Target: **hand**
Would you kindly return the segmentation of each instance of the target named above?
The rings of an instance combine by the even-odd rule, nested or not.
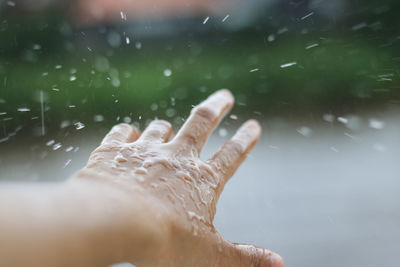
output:
[[[284,265],[280,256],[265,249],[249,245],[232,244],[222,237],[215,229],[213,225],[217,202],[225,184],[233,174],[259,139],[261,131],[259,124],[253,120],[246,122],[229,141],[224,144],[210,159],[204,162],[199,158],[202,148],[213,130],[233,105],[234,99],[229,91],[222,90],[213,94],[209,98],[193,109],[191,115],[175,137],[171,126],[168,122],[157,120],[152,122],[142,134],[135,128],[127,124],[116,125],[107,135],[100,146],[91,155],[87,165],[76,177],[94,181],[105,181],[112,184],[131,197],[133,203],[139,195],[147,213],[142,220],[147,220],[149,225],[146,229],[154,242],[150,253],[145,251],[132,258],[128,255],[124,260],[137,264],[151,266],[269,266],[276,267]],[[129,236],[135,236],[136,229],[129,229]],[[141,214],[132,214],[132,216],[140,219]],[[158,227],[168,230],[159,232]],[[151,236],[151,232],[158,233]]]

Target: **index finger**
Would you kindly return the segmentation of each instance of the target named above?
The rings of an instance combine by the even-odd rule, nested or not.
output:
[[[208,98],[193,109],[189,118],[184,124],[173,141],[183,145],[187,145],[194,148],[195,151],[199,154],[201,150],[211,133],[221,120],[232,107],[234,103],[234,98],[228,90],[224,89],[225,90],[220,90],[209,96]]]

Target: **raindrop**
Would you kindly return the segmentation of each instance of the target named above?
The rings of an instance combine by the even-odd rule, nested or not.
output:
[[[376,119],[370,119],[369,122],[369,127],[371,127],[371,128],[380,130],[384,128],[384,122],[382,121],[380,121]]]
[[[54,144],[52,148],[53,150],[57,150],[62,147],[61,143],[57,143],[55,144]]]
[[[276,39],[274,34],[270,34],[270,36],[269,34],[267,38],[268,42],[272,42],[276,40],[274,39]]]
[[[106,57],[100,56],[99,56],[95,58],[94,66],[97,71],[102,72],[106,72],[110,67],[109,61]]]
[[[60,127],[62,129],[67,127],[71,125],[71,122],[67,120],[65,120],[61,122]]]
[[[285,68],[293,66],[297,64],[297,62],[288,62],[290,63],[283,64],[279,67],[281,68]]]
[[[169,69],[165,69],[163,73],[164,73],[164,76],[168,77],[172,75],[172,71]]]
[[[152,111],[156,111],[158,109],[158,105],[155,103],[153,103],[150,107],[150,108]]]
[[[98,115],[94,115],[94,121],[96,122],[100,122],[104,121],[104,116],[100,114],[96,114]]]
[[[297,132],[306,137],[309,137],[311,135],[312,131],[309,127],[303,126],[295,130],[297,131]]]
[[[203,24],[206,24],[208,21],[210,17],[208,16],[203,20]]]
[[[227,129],[223,128],[220,128],[218,132],[219,136],[222,137],[226,137],[228,133]]]
[[[335,118],[336,117],[332,114],[324,114],[323,116],[323,120],[327,122],[331,122],[330,123],[334,122]]]
[[[111,31],[107,36],[107,40],[108,42],[111,47],[116,48],[120,46],[121,44],[121,38],[120,34],[114,31]]]
[[[46,142],[46,146],[50,146],[54,144],[56,142],[53,140],[48,140],[50,141]]]
[[[17,111],[22,112],[27,112],[32,111],[28,108],[18,108]]]
[[[63,168],[65,168],[70,164],[72,160],[70,159],[69,158],[65,164],[64,164]]]
[[[120,13],[121,19],[126,20],[127,20],[127,18],[126,14],[122,11],[120,11]]]
[[[128,124],[132,122],[132,120],[129,116],[125,116],[123,119],[124,123],[128,123]]]
[[[338,117],[337,120],[342,123],[345,124],[349,123],[348,122],[348,119],[343,117]]]
[[[76,130],[80,130],[84,128],[85,126],[83,123],[79,122],[75,123],[74,123]]]
[[[311,44],[306,47],[307,50],[315,47],[318,47],[320,45],[317,43],[313,43],[315,44]]]
[[[176,115],[176,113],[175,109],[171,108],[168,108],[165,113],[167,117],[171,118],[172,117]]]
[[[234,114],[231,114],[230,117],[232,120],[237,120],[238,118],[238,116]]]

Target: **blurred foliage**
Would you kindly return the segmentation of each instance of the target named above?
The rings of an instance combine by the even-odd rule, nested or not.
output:
[[[196,28],[165,36],[138,36],[126,33],[131,25],[110,25],[98,28],[74,28],[67,23],[63,13],[58,8],[35,15],[21,16],[17,14],[3,15],[0,28],[0,124],[8,131],[41,125],[41,106],[39,94],[43,91],[46,127],[50,130],[58,129],[64,121],[92,123],[95,115],[103,115],[105,124],[111,124],[129,117],[136,121],[156,116],[180,123],[193,104],[219,88],[228,88],[234,92],[238,103],[235,113],[284,114],[291,116],[313,112],[327,112],[346,113],[364,109],[380,108],[389,104],[398,104],[400,94],[399,69],[400,64],[399,45],[400,40],[397,13],[400,9],[396,1],[366,1],[342,22],[335,24],[317,14],[304,21],[292,13],[283,4],[267,10],[262,10],[250,25],[239,30],[226,30],[219,25],[210,23],[203,25],[199,19]],[[110,46],[109,36],[110,32],[119,40],[120,44]],[[287,14],[278,20],[268,14]],[[28,112],[20,112],[17,108],[29,108]],[[285,67],[281,65],[294,62],[293,66]],[[129,45],[125,40],[126,36],[130,37]]]

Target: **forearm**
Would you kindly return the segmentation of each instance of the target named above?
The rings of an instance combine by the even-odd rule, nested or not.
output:
[[[165,234],[155,231],[164,231],[159,226],[153,227],[156,222],[146,218],[151,216],[151,203],[143,203],[140,195],[132,196],[120,189],[107,185],[102,182],[94,182],[83,179],[76,179],[72,182],[28,185],[0,185],[0,266],[102,266],[121,261],[140,261],[141,254],[156,243],[155,238]]]

